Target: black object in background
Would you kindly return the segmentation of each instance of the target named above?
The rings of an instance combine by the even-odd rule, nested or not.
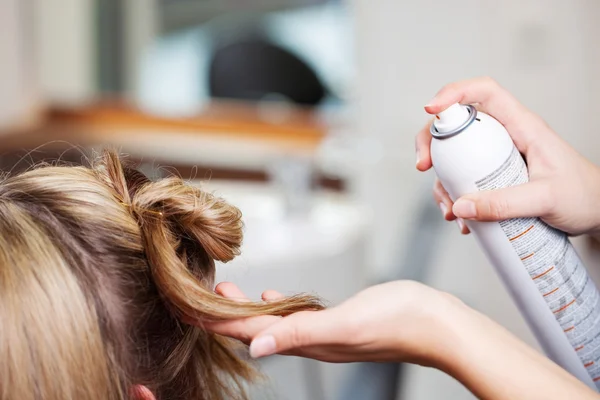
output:
[[[300,105],[314,106],[320,103],[326,96],[326,89],[313,69],[296,55],[261,38],[227,44],[215,50],[209,68],[209,89],[211,97],[247,100],[261,100],[268,96],[276,95],[281,96],[294,103]]]

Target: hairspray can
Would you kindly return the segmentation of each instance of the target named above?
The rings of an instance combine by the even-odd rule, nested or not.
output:
[[[592,388],[600,390],[600,295],[566,234],[549,226],[537,218],[518,218],[497,222],[466,222],[504,283],[535,336],[548,357]],[[436,116],[430,130],[432,135],[431,154],[433,165],[437,175],[453,201],[466,194],[478,191],[491,190],[527,183],[529,178],[526,164],[505,128],[495,119],[469,105],[455,104]]]

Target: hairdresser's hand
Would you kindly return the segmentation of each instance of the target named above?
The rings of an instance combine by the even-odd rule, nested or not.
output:
[[[261,357],[276,353],[302,356],[330,362],[385,361],[404,361],[439,367],[456,355],[458,338],[462,330],[469,326],[470,310],[452,296],[420,284],[408,281],[397,281],[368,288],[338,306],[321,311],[301,312],[283,318],[264,316],[235,321],[212,323],[205,327],[216,333],[236,338],[251,343],[250,350],[252,357]],[[217,293],[232,298],[247,301],[242,292],[232,283],[222,283],[216,288]],[[281,295],[276,292],[270,291],[263,294],[263,300],[276,301]]]
[[[443,88],[424,108],[430,114],[439,113],[454,103],[475,104],[478,109],[492,116],[506,127],[517,147],[527,160],[530,176],[530,183],[518,186],[494,191],[480,192],[464,196],[453,203],[439,181],[435,183],[434,196],[447,220],[454,220],[457,216],[463,233],[469,232],[459,219],[494,221],[517,217],[540,217],[549,224],[571,234],[596,233],[600,232],[600,214],[597,210],[600,199],[600,169],[584,158],[562,139],[538,116],[519,103],[513,96],[491,79],[480,78],[450,84]],[[416,137],[417,169],[425,171],[431,168],[429,123]]]
[[[295,355],[333,362],[378,361],[403,361],[416,363],[441,369],[465,385],[476,397],[494,400],[568,398],[598,400],[597,394],[546,358],[520,341],[507,331],[486,317],[467,307],[451,296],[414,282],[400,281],[372,287],[361,292],[339,306],[322,311],[296,313],[287,317],[260,316],[243,320],[214,323],[203,326],[215,332],[249,342],[252,337],[251,356],[260,357],[275,353]],[[215,288],[218,294],[241,301],[249,301],[236,286],[230,283],[222,283]],[[264,301],[275,301],[284,296],[272,290],[262,295]]]

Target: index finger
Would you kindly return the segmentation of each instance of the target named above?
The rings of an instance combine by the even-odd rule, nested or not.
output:
[[[215,293],[227,298],[241,302],[250,302],[250,300],[241,290],[238,286],[230,282],[220,282],[215,288]]]
[[[344,329],[344,316],[336,315],[336,309],[327,309],[329,310],[299,312],[283,318],[260,333],[252,341],[250,348],[250,353],[253,358],[262,357],[277,353],[282,353],[309,346],[324,345],[342,343],[352,337],[351,333]]]
[[[265,315],[263,316],[251,317],[234,320],[226,321],[206,322],[202,324],[202,328],[210,332],[229,337],[239,340],[247,344],[258,334],[281,320],[282,317]]]
[[[461,81],[450,84],[441,89],[425,108],[428,113],[437,114],[455,103],[468,104],[479,104],[479,108],[499,121],[509,131],[519,150],[524,151],[526,146],[531,140],[531,135],[536,134],[537,129],[532,129],[532,124],[540,121],[538,117],[532,113],[507,91],[491,78],[485,77]]]

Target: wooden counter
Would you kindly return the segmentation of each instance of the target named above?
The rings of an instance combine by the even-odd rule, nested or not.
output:
[[[22,161],[23,166],[60,155],[63,160],[74,162],[82,159],[80,150],[110,145],[118,147],[135,159],[150,161],[156,164],[172,166],[183,176],[209,174],[214,178],[254,180],[267,180],[266,170],[270,162],[285,157],[312,158],[327,133],[327,128],[313,111],[304,109],[282,110],[239,103],[220,103],[212,105],[193,118],[168,118],[149,115],[133,107],[116,102],[100,102],[79,108],[53,107],[47,110],[39,126],[29,131],[0,133],[0,153],[2,157],[1,169],[11,168],[14,163],[28,154]],[[319,177],[320,182],[327,187],[339,188],[343,186],[340,180],[329,177]]]

